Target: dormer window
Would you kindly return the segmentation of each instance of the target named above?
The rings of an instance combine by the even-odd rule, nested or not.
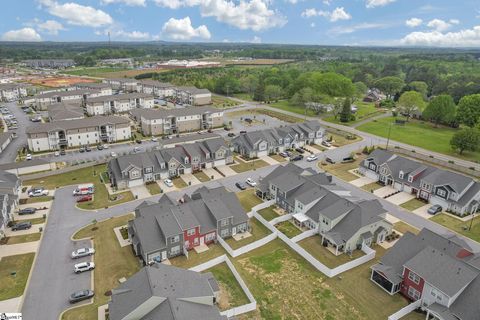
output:
[[[404,177],[404,173],[405,172],[401,171],[399,173],[399,179],[403,179]]]
[[[280,137],[279,142],[279,144],[282,144],[282,139]]]
[[[408,182],[412,183],[413,181],[413,177],[414,176],[410,175],[408,177]]]
[[[185,157],[184,162],[186,164],[190,163],[189,162],[189,161],[188,157]]]

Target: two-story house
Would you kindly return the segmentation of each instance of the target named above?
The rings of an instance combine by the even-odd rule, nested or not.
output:
[[[471,178],[458,173],[424,164],[420,162],[396,155],[388,151],[377,149],[370,154],[359,166],[359,172],[386,185],[390,185],[397,190],[413,194],[418,198],[427,201],[432,204],[439,204],[443,209],[462,216],[477,212],[480,208],[480,183]]]
[[[203,187],[193,192],[191,196],[185,195],[178,201],[174,202],[165,195],[161,197],[158,203],[144,203],[137,207],[135,219],[129,222],[128,231],[135,253],[143,258],[145,264],[154,261],[162,261],[183,254],[195,247],[211,243],[219,237],[226,238],[248,230],[248,218],[235,193],[229,192],[223,187],[209,189]]]

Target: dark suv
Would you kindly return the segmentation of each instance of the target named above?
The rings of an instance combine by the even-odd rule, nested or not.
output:
[[[28,208],[20,209],[18,213],[19,215],[23,215],[34,214],[36,212],[36,208],[30,207]]]
[[[27,221],[29,222],[23,222],[17,223],[12,226],[12,231],[22,230],[26,230],[31,228],[32,225],[31,222]]]

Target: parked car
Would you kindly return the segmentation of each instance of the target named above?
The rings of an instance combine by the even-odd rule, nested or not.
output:
[[[100,144],[98,145],[97,146],[97,150],[102,150],[105,148]]]
[[[95,266],[94,262],[80,262],[82,263],[75,264],[74,267],[74,271],[75,273],[79,273],[87,271],[90,271],[94,269],[95,267]]]
[[[236,135],[232,132],[230,132],[226,135],[229,137],[233,137]]]
[[[229,127],[225,126],[224,129],[226,131],[230,131],[231,129]]]
[[[214,131],[212,129],[208,129],[207,131],[208,133],[212,133]]]
[[[152,137],[151,140],[153,142],[157,142],[158,140],[158,138],[156,137]]]
[[[94,291],[87,289],[88,290],[83,290],[77,291],[71,294],[69,298],[69,302],[73,304],[74,303],[82,301],[88,299],[92,298],[94,295]]]
[[[79,148],[79,152],[81,153],[85,152],[85,148],[86,147],[82,146]]]
[[[234,185],[241,190],[245,190],[246,188],[246,187],[243,183],[239,182],[238,182]]]
[[[442,212],[442,207],[440,205],[436,204],[436,205],[431,206],[427,211],[429,214],[434,215],[440,212]]]
[[[90,146],[86,145],[88,146],[85,146],[85,150],[86,152],[90,152],[91,150]]]
[[[297,155],[289,160],[294,161],[298,161],[303,160],[304,156],[302,155]]]
[[[23,222],[17,223],[12,226],[12,231],[25,230],[30,229],[32,225],[30,221],[26,221],[28,222]]]
[[[92,201],[93,197],[92,195],[84,195],[77,197],[76,201],[77,203],[84,202]]]
[[[168,179],[166,179],[165,178],[164,183],[167,187],[172,187],[174,186],[172,180]]]
[[[137,144],[142,144],[142,140],[138,139],[136,141]]]
[[[105,149],[109,149],[109,145],[107,144],[103,144],[103,148]]]
[[[322,145],[326,147],[331,147],[331,144],[330,143],[326,141],[322,141],[321,144]]]
[[[302,154],[304,154],[305,151],[304,150],[300,148],[296,148],[295,150],[299,153]]]
[[[26,157],[26,159],[27,161],[32,160],[32,155],[31,154],[27,154]]]
[[[47,196],[49,193],[49,191],[42,188],[40,189],[33,189],[28,192],[28,196],[31,197],[36,197]]]
[[[61,149],[60,151],[60,155],[63,155],[61,156],[66,155],[66,153],[65,149]]]
[[[71,253],[71,258],[74,259],[83,258],[81,257],[89,256],[93,255],[95,253],[95,249],[86,247],[87,248],[81,248],[76,250]]]
[[[355,160],[353,156],[350,156],[343,158],[341,162],[344,163],[350,163],[355,161]]]
[[[141,150],[142,149],[138,147],[134,147],[133,152],[136,153],[140,152]]]
[[[335,160],[334,162],[331,158],[327,157],[325,158],[325,162],[332,164],[335,164]]]
[[[317,156],[312,154],[313,155],[311,155],[307,157],[307,161],[310,162],[317,160],[318,158]]]
[[[23,215],[34,214],[36,212],[36,208],[32,207],[27,207],[29,208],[24,208],[19,210],[18,213],[19,215]]]
[[[60,156],[60,152],[59,151],[55,151],[54,154],[55,158],[56,157]]]
[[[246,134],[248,132],[244,130],[243,130],[238,133],[242,134]]]
[[[289,157],[290,155],[291,154],[287,151],[282,151],[284,152],[280,152],[279,155],[285,158]]]
[[[114,158],[118,156],[117,155],[116,153],[112,151],[110,154],[110,156]]]
[[[253,179],[249,178],[247,178],[246,181],[246,183],[252,187],[255,187],[257,184]]]

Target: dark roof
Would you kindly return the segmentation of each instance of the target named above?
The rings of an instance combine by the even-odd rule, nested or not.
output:
[[[156,109],[140,109],[137,111],[135,111],[135,117],[142,117],[149,120],[165,118],[170,117],[176,117],[194,115],[200,115],[206,113],[218,113],[223,112],[222,110],[207,106],[203,107],[196,107],[180,108],[166,109],[162,108]]]
[[[144,99],[148,98],[153,99],[153,95],[144,93],[137,93],[133,93],[119,94],[115,95],[101,96],[88,98],[86,103],[92,103],[110,101],[117,101],[135,99],[140,98],[144,98]]]
[[[64,130],[79,129],[91,127],[97,127],[101,125],[112,124],[129,124],[129,120],[123,117],[117,116],[96,116],[75,120],[69,120],[57,121],[46,123],[42,123],[26,127],[26,134],[39,133],[47,133],[51,131],[58,130]]]

